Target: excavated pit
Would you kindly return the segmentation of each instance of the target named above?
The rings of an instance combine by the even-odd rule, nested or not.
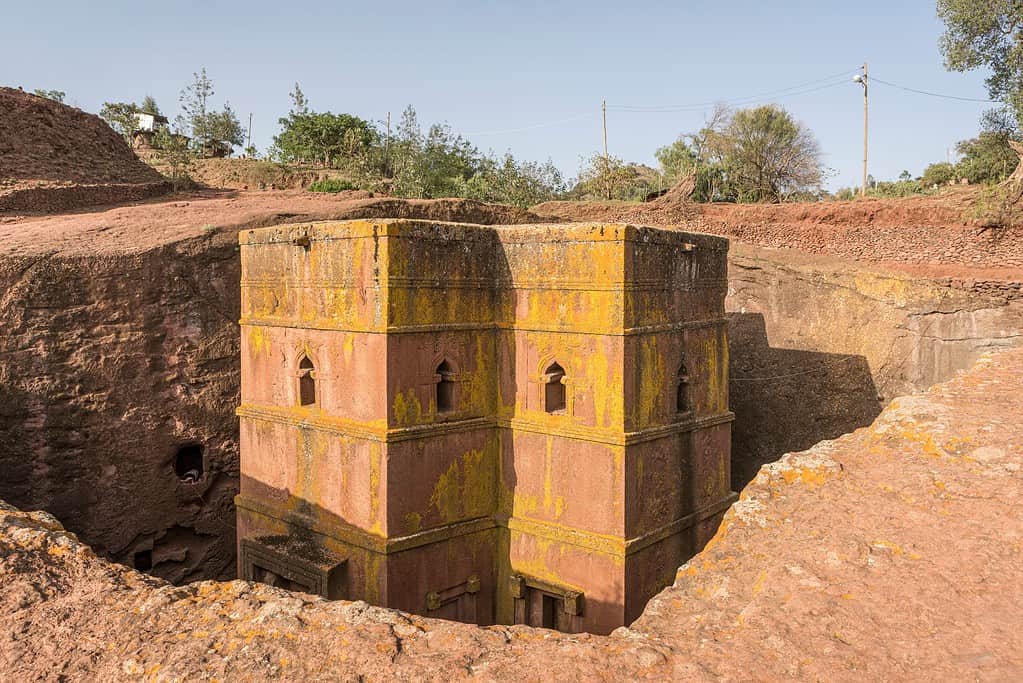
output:
[[[62,241],[8,240],[0,264],[0,312],[6,324],[0,334],[0,465],[7,474],[0,484],[0,497],[19,508],[47,510],[102,555],[175,583],[235,576],[234,496],[238,490],[237,406],[239,385],[237,229],[242,226],[394,213],[394,202],[250,215],[238,224],[209,229],[207,205],[196,202],[196,214],[147,225],[145,208],[116,210],[57,225]],[[730,404],[736,415],[733,434],[732,489],[740,491],[766,462],[869,425],[890,399],[947,380],[988,351],[1018,344],[1023,333],[1023,302],[1019,298],[987,296],[900,271],[789,251],[761,248],[732,241],[729,266]],[[405,216],[465,220],[466,206],[403,203]],[[497,213],[490,221],[527,222],[534,217]]]

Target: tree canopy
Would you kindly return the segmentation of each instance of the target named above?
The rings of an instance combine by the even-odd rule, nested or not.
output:
[[[182,113],[179,117],[178,124],[179,129],[190,130],[194,147],[204,155],[211,155],[220,150],[229,152],[236,146],[243,144],[244,134],[238,118],[227,102],[221,111],[212,111],[209,106],[209,100],[215,93],[213,83],[203,67],[200,72],[193,73],[194,81],[181,92],[180,99]]]
[[[947,29],[939,42],[947,69],[963,72],[986,67],[992,72],[985,81],[990,97],[1003,103],[1009,108],[1018,123],[1023,121],[1023,0],[937,0],[937,13]]]
[[[135,103],[117,102],[105,102],[98,115],[104,120],[130,144],[135,133],[139,128],[138,119],[139,107]]]
[[[811,193],[819,190],[824,178],[824,172],[819,144],[810,130],[777,105],[766,105],[742,110],[724,117],[717,128],[709,131],[707,138],[707,146],[716,163],[721,165],[729,193],[738,201],[778,201],[798,193]]]

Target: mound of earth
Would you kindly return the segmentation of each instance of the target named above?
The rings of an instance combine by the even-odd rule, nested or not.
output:
[[[973,370],[924,394],[897,399],[868,427],[764,467],[726,516],[717,535],[703,551],[679,569],[675,582],[652,600],[636,623],[604,637],[514,626],[479,627],[409,615],[356,602],[332,601],[249,582],[200,582],[178,587],[100,559],[48,513],[24,513],[0,502],[0,669],[12,680],[466,680],[938,680],[1019,680],[1023,672],[1021,528],[1023,409],[1023,351],[1014,350],[983,358]]]
[[[138,200],[166,193],[171,187],[159,173],[138,159],[123,139],[97,116],[55,101],[10,88],[0,88],[0,212],[49,212],[99,204]]]

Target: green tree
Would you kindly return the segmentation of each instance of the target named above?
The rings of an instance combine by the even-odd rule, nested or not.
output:
[[[296,81],[293,91],[289,94],[292,101],[292,108],[290,112],[292,115],[309,113],[308,101],[300,87],[299,83]]]
[[[710,154],[722,167],[726,177],[725,192],[740,201],[779,201],[794,194],[818,193],[824,178],[820,147],[812,132],[777,105],[766,105],[739,111],[725,118],[717,128],[708,132],[707,145]]]
[[[180,101],[182,111],[181,118],[191,131],[193,142],[204,155],[211,152],[213,141],[211,131],[211,120],[208,105],[209,100],[215,93],[212,81],[208,77],[204,66],[201,71],[193,74],[193,82],[181,92]]]
[[[1006,179],[1016,167],[1019,162],[1019,157],[1009,145],[1009,140],[1018,138],[1019,131],[1013,120],[1013,115],[1005,110],[990,110],[982,116],[980,132],[977,137],[961,141],[955,146],[960,159],[956,166],[957,177],[967,178],[971,183],[995,183]]]
[[[569,196],[580,199],[631,200],[639,200],[659,186],[663,186],[663,181],[653,169],[628,163],[613,155],[606,156],[601,153],[595,153],[582,160],[579,175]]]
[[[176,190],[186,186],[191,182],[190,175],[194,155],[189,148],[187,137],[179,132],[173,132],[165,127],[156,132],[154,143],[157,158],[161,160],[168,168],[167,175]]]
[[[292,113],[288,117],[280,119],[282,130],[274,139],[274,156],[283,162],[321,163],[325,166],[332,167],[347,157],[364,154],[375,139],[375,131],[370,123],[358,117],[348,114],[318,113],[308,112],[302,113]]]
[[[131,144],[135,133],[139,130],[138,114],[140,110],[136,103],[114,102],[105,102],[102,107],[99,114],[113,129],[124,137],[127,143]]]
[[[229,152],[236,146],[241,146],[244,142],[244,132],[238,118],[228,102],[221,111],[207,113],[208,142],[212,145],[216,145],[225,148]]]
[[[149,114],[155,116],[161,116],[162,114],[155,100],[152,96],[147,94],[138,108],[140,112]]]
[[[466,197],[480,201],[509,204],[524,208],[556,198],[565,192],[565,184],[561,173],[549,159],[546,163],[526,162],[517,162],[510,153],[506,153],[503,158],[487,157],[482,160],[481,167],[466,183]]]
[[[389,142],[389,164],[392,170],[391,190],[396,196],[429,198],[459,196],[464,196],[467,191],[467,183],[483,166],[482,158],[477,149],[467,140],[456,134],[445,124],[435,124],[423,135],[415,109],[410,105],[405,110]]]
[[[673,144],[660,148],[655,152],[667,185],[673,186],[695,169],[695,186],[692,198],[696,201],[712,201],[717,198],[719,190],[725,179],[725,170],[720,160],[708,144],[709,139],[719,131],[730,115],[729,109],[719,104],[699,131],[680,135]]]
[[[939,162],[931,164],[925,168],[921,178],[921,184],[925,187],[941,186],[945,185],[956,178],[956,171],[954,165],[948,162]]]
[[[1023,122],[1023,3],[1018,0],[937,0],[937,13],[945,25],[945,32],[941,38],[940,45],[947,69],[962,72],[986,67],[991,72],[985,81],[990,98],[1003,102],[1009,109],[1017,122]]]

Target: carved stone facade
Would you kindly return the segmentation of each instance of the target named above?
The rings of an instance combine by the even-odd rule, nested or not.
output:
[[[382,219],[246,230],[240,234],[242,266],[241,494],[237,497],[240,575],[338,598],[357,599],[425,615],[481,623],[526,623],[569,631],[607,632],[636,618],[649,598],[673,580],[675,569],[709,541],[733,496],[730,486],[725,308],[727,241],[718,237],[622,225],[592,224],[495,227]]]

